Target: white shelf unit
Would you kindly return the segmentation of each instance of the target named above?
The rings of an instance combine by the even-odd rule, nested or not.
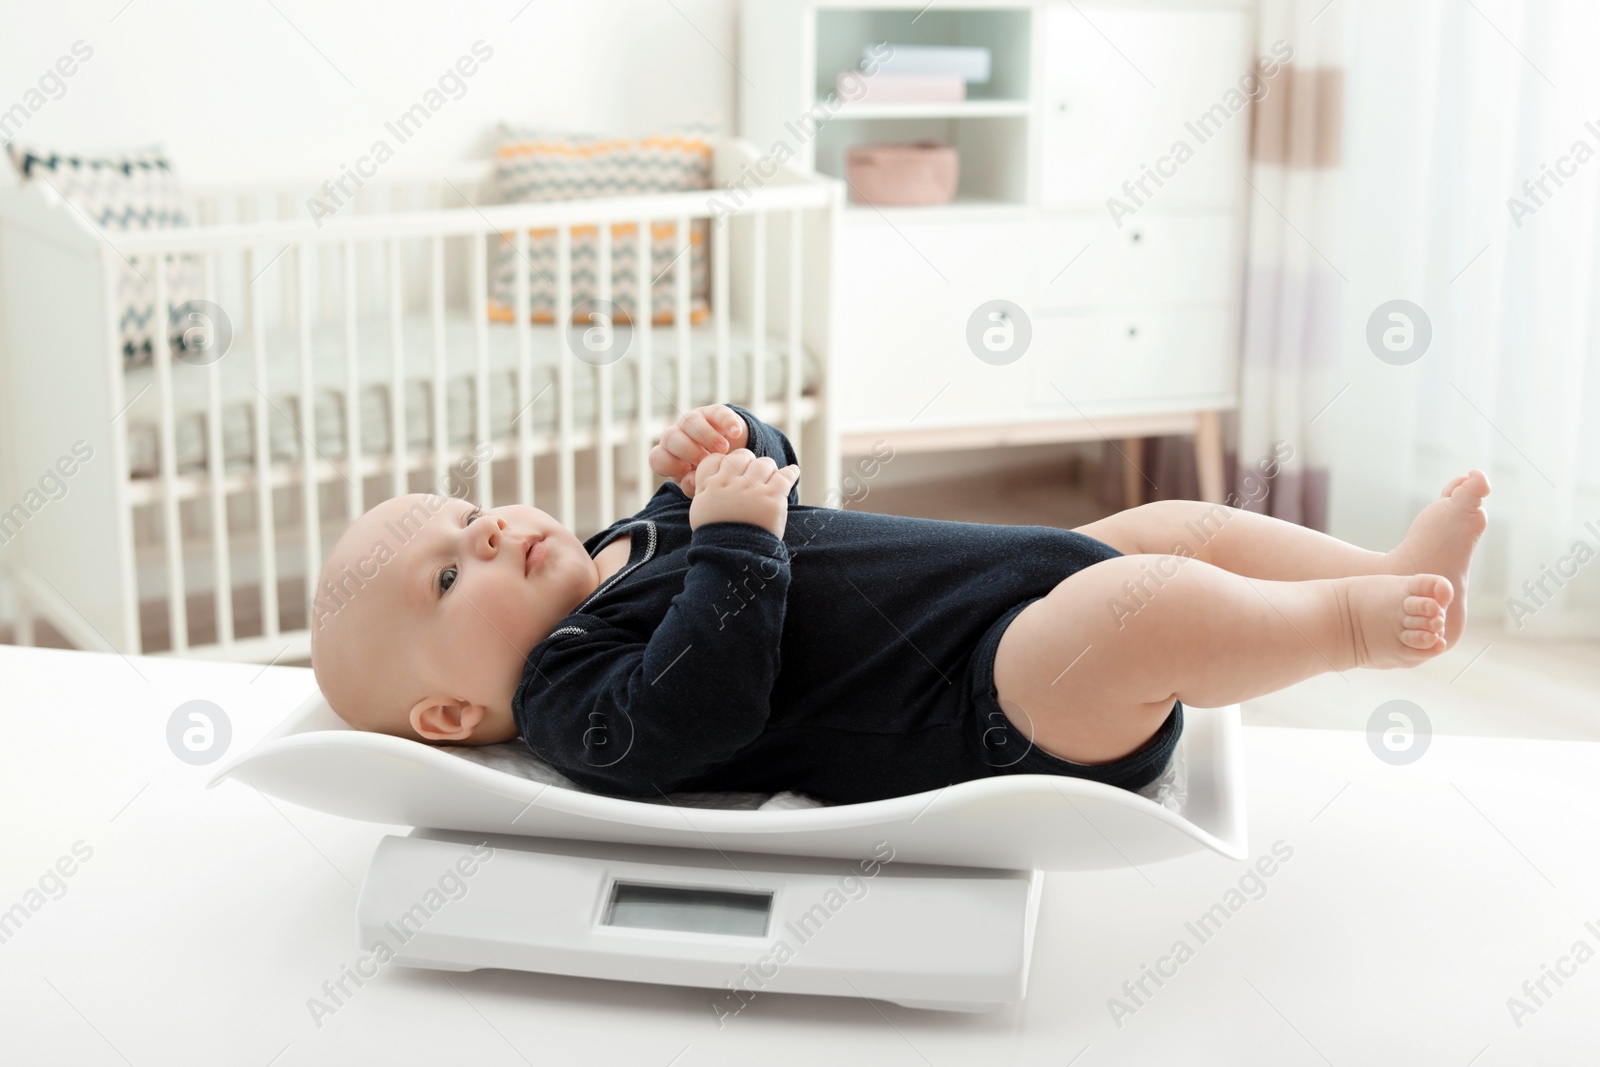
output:
[[[845,100],[807,148],[806,164],[829,177],[844,178],[844,150],[851,145],[878,142],[900,143],[927,140],[956,145],[963,160],[957,198],[960,203],[1025,203],[1030,116],[1033,110],[1030,70],[1032,9],[1025,7],[898,8],[883,6],[853,7],[817,5],[810,18],[815,52],[803,68],[814,72],[812,96],[802,106],[820,106],[836,88],[839,73],[859,67],[864,45],[885,41],[895,45],[954,45],[987,47],[992,54],[991,75],[987,82],[968,84],[968,99],[959,102],[877,104]],[[849,198],[846,210],[871,209]]]
[[[1254,63],[1254,0],[1050,0],[1034,4],[807,0],[743,0],[740,68],[761,75],[741,88],[741,135],[822,174],[843,179],[846,149],[860,143],[935,140],[958,147],[962,175],[955,203],[925,208],[847,202],[836,250],[834,345],[844,454],[858,454],[884,436],[899,450],[958,449],[1033,442],[1124,438],[1125,453],[1142,435],[1195,434],[1202,496],[1222,498],[1221,413],[1235,407],[1250,110],[1219,108]],[[893,45],[981,45],[992,52],[991,78],[958,103],[825,105],[840,72],[858,67],[864,46],[885,41]],[[1000,298],[1024,310],[1033,336],[1023,356],[1002,366],[978,358],[967,342],[968,320],[980,305]],[[1117,220],[1109,208],[1112,197],[1135,209]],[[1180,139],[1192,150],[1181,163],[1172,159]]]
[[[987,117],[1026,116],[1032,111],[1032,102],[1025,100],[969,100],[961,102],[941,103],[847,104],[836,113],[834,121],[845,119],[953,119]]]

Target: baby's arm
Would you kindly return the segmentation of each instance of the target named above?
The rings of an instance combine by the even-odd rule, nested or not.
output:
[[[548,650],[517,696],[524,738],[535,751],[581,785],[606,792],[651,796],[671,791],[735,754],[765,729],[776,674],[790,572],[789,552],[782,539],[787,507],[784,494],[798,472],[740,449],[706,456],[696,471],[700,489],[691,508],[692,535],[684,584],[659,625],[648,635],[609,626],[592,616],[579,619],[586,631]]]

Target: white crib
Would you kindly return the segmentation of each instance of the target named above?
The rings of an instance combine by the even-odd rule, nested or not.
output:
[[[539,505],[582,537],[641,507],[659,484],[646,465],[649,449],[680,411],[719,400],[740,403],[786,432],[801,455],[803,501],[829,504],[840,463],[831,392],[832,256],[841,194],[837,182],[785,170],[751,189],[752,145],[727,138],[715,146],[712,191],[534,204],[493,204],[488,162],[366,183],[351,206],[317,227],[304,207],[317,182],[193,188],[193,227],[126,233],[100,233],[79,211],[31,185],[0,190],[0,289],[4,294],[4,445],[14,497],[47,483],[50,491],[0,503],[0,531],[11,548],[20,643],[31,643],[33,618],[42,617],[81,648],[272,661],[309,655],[309,608],[321,559],[350,518],[392,494],[456,489],[484,508],[511,500]],[[685,252],[692,220],[709,219],[710,315],[691,324],[689,255],[679,254],[670,268],[676,311],[669,326],[638,317],[627,356],[604,367],[577,359],[557,327],[529,323],[529,229],[556,229],[556,323],[570,320],[573,230],[598,227],[598,298],[610,299],[612,224],[634,223],[640,291],[652,285],[651,226],[670,225]],[[159,343],[150,366],[126,369],[120,348],[118,270],[126,259],[153,281],[162,308],[178,256],[199,265],[205,296],[228,314],[234,337],[227,355],[204,366],[188,365]],[[488,258],[501,240],[516,242],[515,324],[489,321]],[[746,175],[737,198],[718,190]]]

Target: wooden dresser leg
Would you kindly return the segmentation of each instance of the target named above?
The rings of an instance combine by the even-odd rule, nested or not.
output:
[[[1144,480],[1142,471],[1143,461],[1143,437],[1130,437],[1122,440],[1122,451],[1126,460],[1123,473],[1124,497],[1124,508],[1133,508],[1143,503],[1143,492]]]
[[[1220,412],[1214,411],[1198,412],[1194,439],[1199,491],[1202,499],[1209,502],[1222,503],[1224,495],[1224,461]]]

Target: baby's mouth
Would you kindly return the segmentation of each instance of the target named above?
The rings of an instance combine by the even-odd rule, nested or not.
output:
[[[542,537],[530,539],[525,545],[524,554],[524,576],[527,577],[531,571],[547,554],[547,550],[541,550]]]

